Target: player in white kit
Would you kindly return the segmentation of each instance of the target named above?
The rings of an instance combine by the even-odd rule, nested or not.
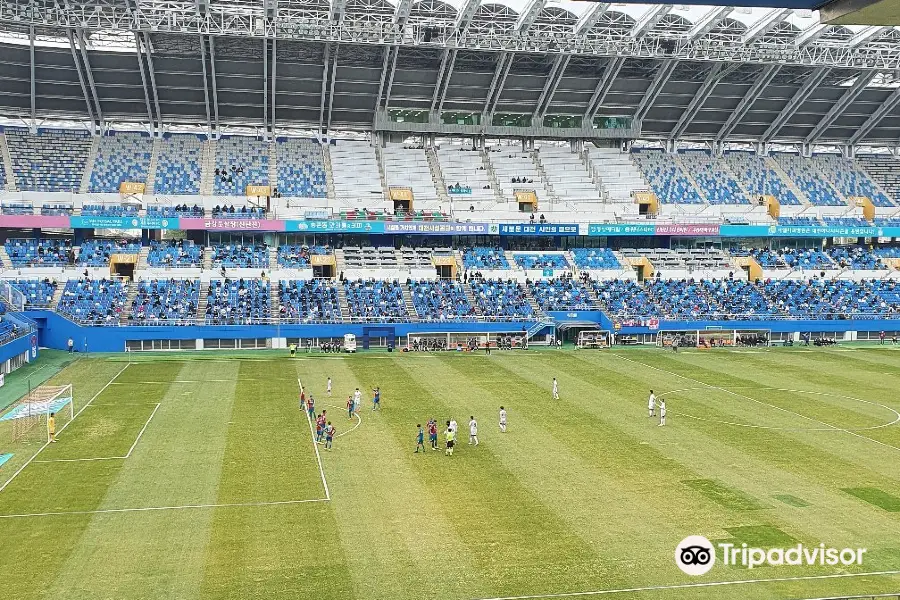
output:
[[[332,380],[329,376],[327,379],[327,395],[330,396],[332,395]]]
[[[559,400],[558,383],[556,378],[553,378],[552,391],[553,400]]]
[[[654,390],[650,390],[649,400],[648,401],[648,405],[649,417],[654,417],[655,415],[656,398],[653,391]]]
[[[470,436],[469,443],[471,446],[474,442],[475,447],[478,445],[477,430],[477,423],[474,416],[470,416],[470,420],[469,424],[470,430]]]
[[[664,426],[666,418],[666,410],[665,399],[661,400],[659,405],[660,409],[659,413],[660,415],[660,422],[658,426]]]
[[[502,405],[499,412],[499,427],[501,432],[506,432],[507,424],[507,412]]]
[[[458,433],[458,424],[452,417],[449,423],[449,428],[453,431],[454,435]]]
[[[354,412],[358,413],[361,403],[361,393],[359,388],[356,388],[353,394]]]

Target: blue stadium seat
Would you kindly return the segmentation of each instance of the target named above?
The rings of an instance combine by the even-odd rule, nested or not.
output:
[[[125,288],[120,281],[107,279],[93,280],[69,280],[64,289],[58,307],[58,311],[81,323],[100,325],[118,325],[120,314],[124,309],[127,297]]]
[[[279,315],[283,322],[304,323],[338,322],[342,319],[337,288],[326,280],[316,279],[303,281],[281,281],[279,291]]]
[[[241,324],[257,324],[266,322],[271,318],[270,305],[270,285],[267,280],[255,279],[225,279],[223,280],[211,280],[208,288],[207,305],[205,319],[206,324],[230,325]]]
[[[393,322],[405,321],[409,319],[401,286],[397,281],[390,282],[371,280],[344,281],[344,288],[351,317]]]
[[[196,315],[200,292],[200,280],[165,279],[157,280],[141,280],[137,286],[137,290],[128,319],[130,325],[173,325],[179,323],[194,323]]]
[[[409,287],[415,309],[420,320],[429,321],[452,321],[467,320],[475,317],[475,310],[466,296],[463,286],[457,282],[446,280],[436,281],[413,281],[409,283]]]
[[[147,132],[118,132],[112,131],[101,137],[90,178],[88,191],[92,193],[118,193],[122,182],[132,182],[143,183],[147,181],[152,149],[152,140]]]

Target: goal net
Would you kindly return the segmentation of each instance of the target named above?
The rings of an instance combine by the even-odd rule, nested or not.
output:
[[[44,443],[50,440],[49,417],[53,414],[56,433],[65,427],[74,417],[74,402],[71,384],[62,386],[40,386],[30,391],[0,415],[0,447],[9,446],[14,448],[20,446],[26,446],[32,443]]]

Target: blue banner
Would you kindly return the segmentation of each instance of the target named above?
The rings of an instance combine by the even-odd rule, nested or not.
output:
[[[579,235],[579,228],[578,224],[558,224],[554,223],[534,224],[529,223],[527,224],[499,224],[499,235],[506,235]]]
[[[119,217],[97,216],[70,216],[70,226],[74,229],[88,228],[95,229],[180,229],[179,218],[143,217]]]
[[[354,221],[322,220],[287,220],[285,223],[285,231],[292,232],[335,233],[384,233],[384,229],[385,223],[381,221],[368,221],[364,220]]]
[[[430,222],[401,221],[397,222],[386,222],[384,232],[390,234],[419,234],[442,235],[484,235],[489,233],[491,228],[488,223],[442,222]]]
[[[589,224],[588,236],[613,236],[617,235],[628,236],[655,236],[656,228],[655,224]]]

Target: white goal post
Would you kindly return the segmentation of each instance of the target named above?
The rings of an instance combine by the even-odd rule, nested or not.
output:
[[[13,444],[26,443],[30,441],[50,441],[49,416],[53,413],[57,432],[74,419],[75,411],[72,384],[61,386],[40,386],[30,391],[0,415],[0,441],[6,441]]]

